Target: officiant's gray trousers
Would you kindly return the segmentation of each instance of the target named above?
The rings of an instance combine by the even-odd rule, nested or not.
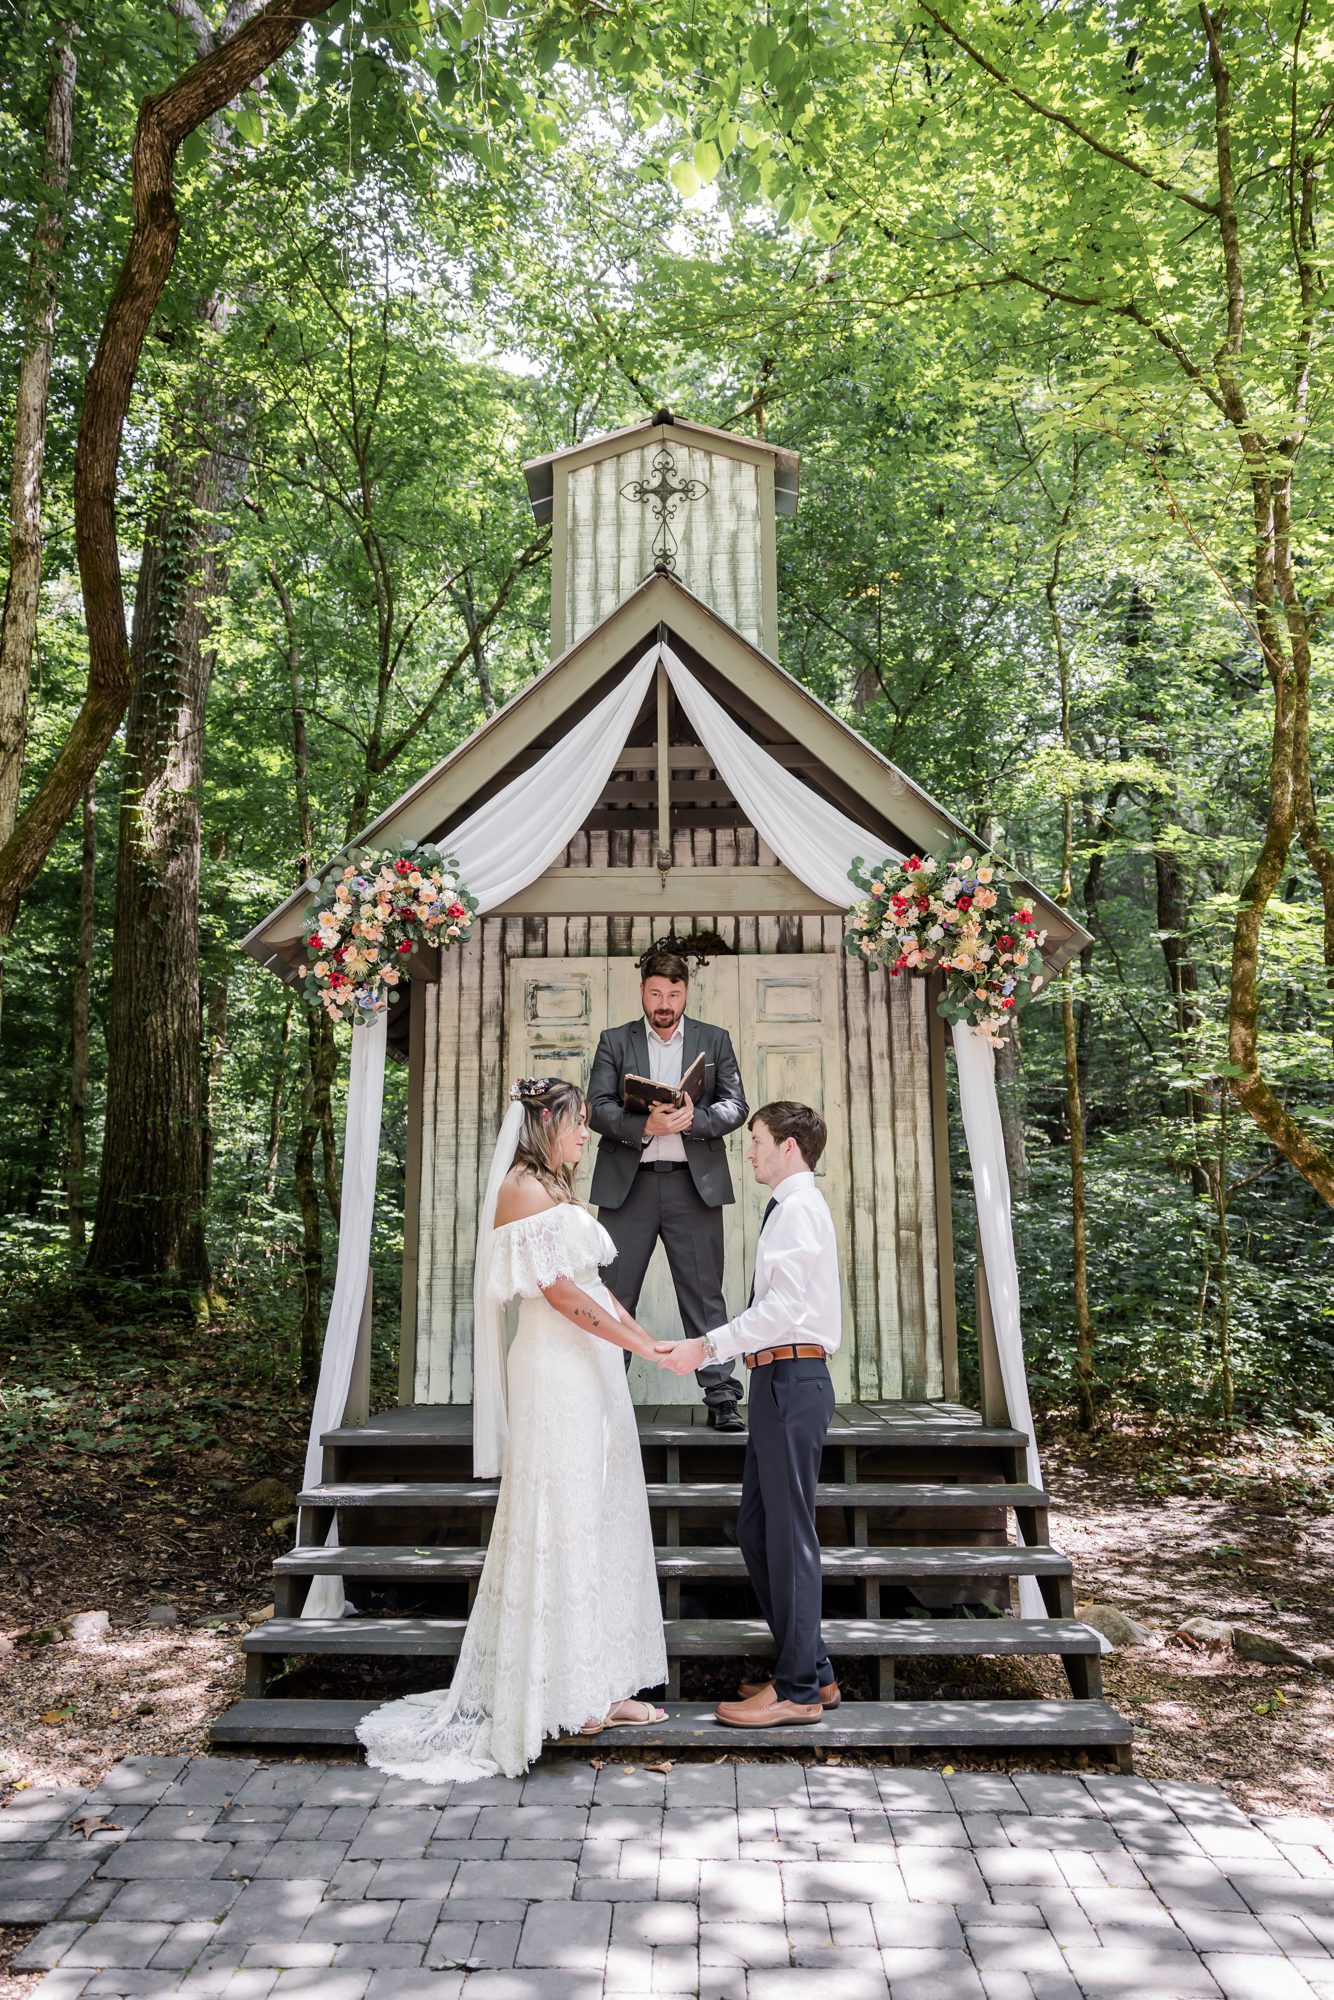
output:
[[[636,1172],[629,1192],[619,1208],[600,1207],[599,1219],[617,1247],[616,1261],[602,1272],[606,1285],[631,1314],[635,1314],[646,1273],[658,1239],[662,1239],[685,1333],[690,1338],[700,1337],[724,1324],[729,1317],[723,1298],[724,1234],[722,1209],[705,1203],[696,1190],[689,1169],[683,1165],[672,1171],[656,1171],[651,1165]],[[708,1364],[696,1372],[706,1405],[730,1412],[741,1398],[741,1388],[731,1362]]]
[[[738,1519],[738,1538],[751,1584],[776,1644],[774,1683],[779,1698],[811,1705],[819,1700],[819,1687],[833,1683],[834,1673],[821,1637],[822,1590],[820,1548],[816,1524],[816,1499],[824,1440],[834,1409],[834,1389],[824,1359],[800,1358],[754,1367],[749,1382],[749,1430]]]

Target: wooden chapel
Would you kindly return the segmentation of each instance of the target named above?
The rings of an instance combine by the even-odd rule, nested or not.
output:
[[[843,950],[844,911],[813,894],[763,843],[705,751],[660,665],[607,782],[583,826],[544,875],[478,920],[466,948],[419,957],[390,1027],[390,1048],[410,1065],[399,1407],[373,1419],[356,1389],[343,1426],[326,1440],[326,1485],[302,1496],[297,1549],[277,1563],[276,1619],[246,1640],[249,1698],[218,1726],[218,1740],[346,1740],[353,1702],[261,1699],[276,1656],[451,1658],[483,1551],[492,1489],[471,1483],[467,1456],[474,1234],[492,1143],[515,1074],[560,1073],[585,1082],[599,1031],[638,1013],[638,959],[656,940],[689,938],[696,956],[688,1012],[730,1029],[751,1106],[791,1096],[819,1107],[831,1134],[819,1172],[840,1234],[846,1317],[834,1375],[841,1408],[830,1442],[828,1612],[853,1611],[844,1640],[865,1650],[877,1698],[844,1724],[851,1740],[1088,1742],[1124,1754],[1128,1730],[1100,1699],[1096,1636],[1074,1621],[1069,1562],[1046,1544],[1046,1496],[1023,1483],[1023,1435],[1011,1426],[979,1286],[981,1412],[960,1407],[948,1150],[946,1040],[932,981],[893,979]],[[368,845],[439,840],[551,748],[661,639],[745,732],[816,792],[899,852],[927,846],[966,829],[777,663],[776,524],[798,508],[797,454],[660,413],[652,420],[531,462],[524,468],[535,516],[552,527],[551,664],[364,830]],[[697,1421],[695,1385],[636,1363],[631,1371],[659,1540],[675,1695],[690,1660],[763,1648],[763,1631],[735,1614],[737,1560],[717,1528],[740,1458]],[[1075,1700],[970,1704],[894,1703],[894,1660],[920,1650],[981,1652],[979,1621],[939,1615],[975,1600],[1003,1613],[1013,1577],[1038,1575],[1049,1619],[994,1620],[995,1650],[1059,1656]],[[299,1621],[308,1579],[336,1570],[358,1608],[411,1576],[430,1615]],[[742,1163],[744,1129],[729,1141],[738,1204],[727,1212],[728,1309],[743,1305],[763,1203]],[[303,887],[243,940],[252,956],[292,983],[304,974]],[[1030,884],[1053,972],[1088,941],[1063,910]],[[674,1296],[659,1252],[638,1309],[654,1329],[678,1330]],[[700,1734],[699,1719],[675,1709],[661,1742]],[[1011,1511],[1022,1543],[1004,1540]],[[320,1546],[336,1520],[339,1547]]]

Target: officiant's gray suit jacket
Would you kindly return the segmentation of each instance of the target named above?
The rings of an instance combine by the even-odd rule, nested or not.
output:
[[[590,1126],[601,1135],[590,1192],[592,1204],[616,1210],[625,1201],[640,1165],[646,1115],[626,1110],[621,1100],[625,1074],[649,1075],[648,1029],[643,1018],[601,1033],[592,1065],[588,1093]],[[683,1135],[686,1158],[695,1190],[710,1208],[734,1203],[735,1198],[724,1144],[726,1135],[741,1125],[749,1114],[739,1068],[727,1030],[685,1016],[681,1070],[683,1077],[701,1051],[706,1059],[705,1082],[696,1105],[692,1128]]]

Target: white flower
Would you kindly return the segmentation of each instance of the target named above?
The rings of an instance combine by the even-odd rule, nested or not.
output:
[[[956,875],[951,875],[944,885],[941,894],[946,898],[952,900],[959,894],[962,884],[960,877]]]

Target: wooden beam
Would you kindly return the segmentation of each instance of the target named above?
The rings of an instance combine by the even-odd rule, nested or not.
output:
[[[664,883],[657,868],[553,868],[489,915],[628,916],[692,915],[700,910],[722,915],[795,914],[844,915],[838,907],[822,900],[784,868],[671,868]]]
[[[664,665],[659,661],[656,672],[657,754],[657,812],[658,844],[657,863],[660,871],[671,867],[671,844],[670,821],[671,788],[669,727],[669,683]]]
[[[765,743],[766,753],[788,769],[815,768],[820,761],[812,751],[797,743]],[[671,770],[711,771],[715,768],[709,752],[700,745],[670,745],[669,758]],[[654,771],[658,762],[655,744],[628,747],[619,754],[613,767],[615,773]],[[516,764],[508,775],[518,776],[524,767]]]
[[[734,804],[735,800],[726,782],[717,776],[709,778],[676,779],[672,782],[670,797],[673,810],[680,805]],[[659,796],[657,784],[651,780],[618,780],[606,785],[596,804],[601,808],[625,806],[656,806]]]

